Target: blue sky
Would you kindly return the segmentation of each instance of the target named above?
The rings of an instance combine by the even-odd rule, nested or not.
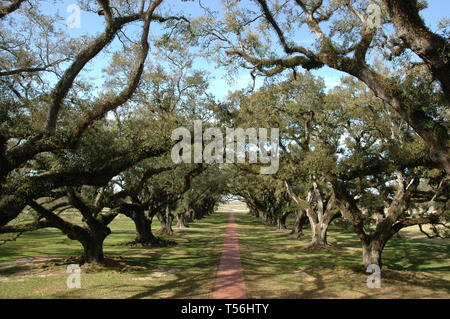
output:
[[[222,68],[217,69],[214,63],[207,63],[203,60],[196,62],[195,66],[203,69],[209,72],[214,79],[211,82],[209,91],[219,99],[223,99],[229,91],[247,87],[251,82],[251,78],[248,71],[242,71],[236,77],[234,83],[229,83],[226,79],[226,71]],[[84,34],[93,35],[103,30],[103,18],[94,13],[83,11],[81,13],[80,29],[69,28],[63,24],[63,29],[72,37],[78,37]],[[423,16],[432,30],[436,29],[438,21],[446,17],[450,17],[450,1],[446,0],[428,0],[429,7],[421,12]],[[45,1],[42,2],[42,12],[50,14],[57,11],[62,18],[67,18],[71,13],[67,11],[68,7],[76,2],[73,0],[66,0],[64,1]],[[181,0],[167,0],[165,3],[177,11],[181,10],[188,15],[198,16],[201,12],[197,2],[181,2]],[[313,74],[323,77],[328,89],[338,84],[341,76],[345,76],[345,74],[331,69],[327,67],[313,71]],[[97,74],[100,79],[100,70],[109,64],[109,57],[101,55],[94,59],[90,65],[91,73],[87,75],[91,78]],[[215,10],[220,10],[222,7],[221,0],[203,0],[202,3]],[[309,41],[315,37],[306,33],[302,41]],[[153,27],[154,36],[158,29]]]

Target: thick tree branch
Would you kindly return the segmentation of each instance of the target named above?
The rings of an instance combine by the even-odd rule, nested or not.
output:
[[[33,223],[24,224],[16,225],[9,225],[1,226],[0,229],[0,234],[15,233],[22,233],[36,230],[44,228],[47,228],[54,227],[53,223],[47,220],[43,220]]]
[[[398,35],[406,44],[414,52],[422,59],[429,68],[434,77],[440,82],[448,103],[450,103],[450,44],[446,39],[430,31],[419,14],[418,0],[383,0],[392,18]]]
[[[74,61],[61,78],[56,85],[51,94],[52,97],[48,116],[47,129],[49,133],[53,133],[55,131],[58,117],[63,101],[70,89],[75,79],[88,62],[100,53],[114,38],[118,30],[122,28],[125,24],[139,19],[141,15],[136,15],[131,21],[128,19],[122,18],[109,21],[104,32],[89,44],[75,57]]]
[[[103,186],[107,184],[111,178],[146,158],[155,157],[159,156],[167,152],[170,148],[171,144],[155,147],[149,147],[136,154],[125,157],[120,157],[112,160],[101,167],[83,170],[81,169],[74,169],[69,171],[53,172],[36,176],[25,177],[24,181],[18,183],[18,187],[14,189],[12,193],[4,193],[0,199],[0,225],[4,225],[17,216],[26,205],[30,199],[33,199],[47,196],[49,192],[60,187],[67,186],[79,186],[84,185]]]
[[[9,5],[0,7],[0,19],[13,12],[16,11],[25,0],[15,0]]]
[[[0,71],[0,77],[13,75],[23,73],[34,73],[39,72],[46,71],[51,67],[68,60],[67,58],[65,59],[61,59],[43,66],[39,67],[22,68],[6,71]]]
[[[90,111],[86,117],[76,126],[72,133],[69,144],[72,145],[76,144],[82,134],[92,122],[104,116],[107,112],[115,109],[129,100],[137,88],[143,72],[145,61],[147,57],[149,49],[148,38],[153,13],[157,6],[163,1],[159,0],[152,3],[151,7],[148,10],[144,18],[144,24],[140,43],[141,45],[137,61],[131,72],[130,77],[126,86],[117,96],[107,99],[96,106],[94,110]]]

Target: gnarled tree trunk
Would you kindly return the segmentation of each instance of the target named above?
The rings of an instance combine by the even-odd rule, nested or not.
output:
[[[276,221],[274,217],[270,212],[264,211],[260,211],[260,215],[263,221],[266,225],[275,225],[276,223]]]
[[[80,240],[84,250],[83,255],[81,259],[82,263],[102,263],[104,260],[103,245],[104,241],[108,234],[91,234],[87,236],[83,236]]]
[[[277,228],[278,230],[282,230],[287,229],[286,224],[286,222],[287,216],[291,214],[293,212],[287,212],[289,213],[284,213],[278,216],[277,219]]]
[[[286,222],[286,218],[284,218],[282,216],[277,218],[277,229],[280,230],[287,229],[285,222]]]
[[[159,239],[153,234],[152,229],[152,219],[146,216],[145,211],[136,211],[133,215],[133,221],[135,225],[136,232],[135,243],[138,244],[149,245],[159,243]]]
[[[291,236],[295,238],[299,238],[304,236],[303,229],[304,224],[308,219],[306,215],[306,213],[304,210],[299,214],[298,214],[295,220],[292,231],[290,232],[290,236]]]
[[[188,223],[190,220],[191,214],[190,210],[186,209],[183,213],[177,215],[177,227],[180,228],[185,228],[189,227],[188,224]]]
[[[171,235],[173,234],[172,224],[174,217],[174,216],[170,211],[169,207],[166,207],[166,210],[164,214],[160,213],[158,213],[158,217],[161,223],[161,229],[160,227],[161,232],[166,234]]]
[[[309,220],[311,225],[311,229],[312,233],[311,238],[310,247],[324,247],[328,246],[327,237],[327,233],[329,225],[329,220],[325,219],[318,221],[317,222],[310,218]]]
[[[382,265],[382,252],[384,248],[385,244],[382,239],[373,239],[366,241],[362,241],[363,255],[363,264],[366,270],[369,265],[373,264],[378,265],[381,269]]]
[[[312,234],[311,237],[310,247],[325,247],[329,245],[327,241],[327,233],[331,222],[337,218],[341,217],[341,213],[333,213],[328,210],[322,217],[318,219],[313,215],[307,214],[311,227]]]

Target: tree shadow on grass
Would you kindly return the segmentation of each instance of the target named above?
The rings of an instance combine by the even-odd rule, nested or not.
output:
[[[406,240],[396,240],[389,244],[384,257],[385,263],[390,269],[403,270],[415,270],[419,271],[423,270],[430,271],[435,270],[436,272],[439,268],[432,265],[439,261],[449,260],[450,250],[450,246],[444,245],[429,244],[423,240],[415,239]],[[448,266],[447,271],[450,269]]]
[[[309,277],[310,282],[301,284],[301,288],[294,292],[284,289],[283,286],[279,286],[271,284],[263,285],[264,281],[271,277],[272,275],[262,272],[256,275],[252,272],[251,276],[246,276],[246,283],[259,283],[256,289],[247,289],[248,293],[247,297],[251,298],[286,299],[307,299],[320,298],[322,293],[326,287],[327,283],[321,274],[313,271],[313,268],[305,268],[301,270],[301,275]],[[300,275],[298,276],[292,275],[289,281],[291,282],[291,286],[303,281]],[[251,292],[252,290],[257,292]]]
[[[161,293],[167,292],[171,292],[173,294],[169,298],[182,298],[184,299],[204,297],[204,294],[197,295],[192,292],[197,291],[203,289],[205,285],[210,285],[214,278],[211,276],[200,275],[196,276],[192,276],[192,274],[182,275],[184,274],[176,274],[176,279],[170,281],[162,285],[156,286],[146,286],[144,291],[133,295],[126,299],[139,299],[151,297]],[[206,294],[210,294],[211,288],[208,291]]]
[[[443,279],[449,274],[449,268],[445,264],[449,259],[450,247],[444,243],[440,245],[432,245],[422,239],[395,238],[390,241],[383,255],[384,267],[382,273],[383,282],[390,288],[380,291],[368,289],[366,283],[368,274],[363,271],[361,266],[362,254],[361,245],[355,235],[351,233],[333,231],[329,234],[336,247],[330,251],[308,251],[305,246],[309,240],[308,236],[294,241],[284,239],[273,227],[262,225],[259,220],[243,216],[238,220],[241,248],[244,252],[241,258],[246,271],[255,296],[267,298],[342,298],[346,296],[350,298],[385,298],[391,296],[400,298],[444,296],[449,294],[450,280]],[[314,282],[305,286],[301,283],[297,283],[298,278],[290,275],[298,267],[302,268],[309,267],[309,273],[315,277]],[[279,284],[279,277],[292,285]],[[337,274],[333,275],[333,267],[337,267]],[[292,258],[293,252],[298,259]],[[298,292],[292,287],[299,287]],[[258,280],[265,283],[257,284]],[[291,244],[298,241],[298,245]],[[262,286],[268,285],[267,289]]]
[[[441,289],[445,291],[450,294],[450,281],[432,275],[432,274],[416,271],[405,271],[403,270],[399,271],[391,269],[383,269],[382,272],[382,279],[390,280],[389,282],[412,286],[416,287],[432,289]]]

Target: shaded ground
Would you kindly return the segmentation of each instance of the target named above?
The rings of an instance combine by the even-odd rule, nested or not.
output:
[[[352,232],[345,233],[333,226],[329,234],[329,241],[333,246],[330,250],[312,251],[307,248],[309,241],[309,232],[300,240],[289,238],[286,231],[278,231],[272,226],[266,226],[249,214],[237,214],[242,264],[244,269],[248,298],[448,298],[450,294],[450,240],[433,241],[417,236],[417,232],[409,230],[390,241],[385,249],[384,258],[385,267],[382,272],[381,289],[369,289],[366,283],[368,274],[360,270],[362,251],[358,240]]]
[[[71,256],[81,255],[81,246],[76,242],[69,240],[57,230],[51,229],[41,230],[25,234],[15,241],[0,245],[0,298],[211,298],[217,266],[223,241],[223,234],[227,219],[227,214],[218,213],[191,224],[191,227],[181,230],[175,229],[175,235],[169,238],[178,242],[178,246],[157,248],[147,247],[125,247],[117,244],[131,241],[134,237],[133,223],[121,215],[111,225],[113,233],[105,241],[105,255],[108,259],[108,266],[95,269],[84,269],[81,278],[81,289],[67,289],[66,282],[68,273],[66,273],[67,265],[76,262]],[[154,229],[159,229],[159,225],[155,220]]]
[[[82,254],[80,244],[68,239],[57,230],[49,229],[24,234],[15,241],[0,245],[0,298],[211,298],[228,216],[226,213],[216,213],[211,216],[192,224],[190,228],[178,230],[172,238],[179,244],[173,247],[125,247],[117,244],[131,241],[134,237],[134,227],[130,220],[122,216],[112,223],[113,234],[105,241],[105,254],[109,259],[108,266],[95,269],[85,268],[81,278],[82,289],[68,289],[66,285],[66,266],[76,261],[70,257]],[[306,230],[306,237],[299,240],[289,238],[286,231],[278,231],[272,226],[265,226],[255,218],[239,211],[246,207],[227,207],[223,210],[235,212],[239,235],[240,257],[246,281],[246,293],[248,298],[448,298],[450,294],[450,240],[428,240],[413,228],[408,229],[389,242],[385,250],[381,289],[369,289],[366,285],[367,275],[360,270],[361,248],[358,240],[353,233],[332,226],[328,240],[333,246],[330,250],[314,251],[308,250],[309,234]],[[159,229],[159,223],[155,221],[154,230]]]

